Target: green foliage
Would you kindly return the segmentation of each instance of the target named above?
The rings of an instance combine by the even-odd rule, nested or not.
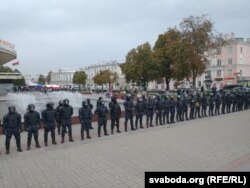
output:
[[[10,67],[6,66],[0,66],[0,72],[8,72],[13,73],[13,71]],[[15,70],[16,70],[16,69],[15,68]]]
[[[22,79],[13,80],[13,84],[16,86],[25,86],[26,84],[24,77],[20,78]]]
[[[51,77],[52,71],[49,71],[49,72],[46,78],[47,83],[50,84],[51,82]]]
[[[127,83],[132,82],[136,83],[145,87],[146,87],[147,83],[158,78],[158,74],[159,72],[157,64],[154,61],[152,51],[150,44],[147,42],[134,49],[133,49],[127,54],[125,63],[121,65],[120,65],[122,72],[125,76],[126,81]]]
[[[45,76],[40,74],[38,79],[38,83],[41,84],[43,84],[43,86],[46,82],[46,77]]]
[[[73,78],[73,82],[74,84],[83,85],[83,87],[86,83],[87,77],[87,73],[86,75],[85,71],[78,71],[74,73]]]
[[[116,82],[118,79],[118,75],[116,73],[112,73],[111,71],[107,69],[108,70],[102,70],[93,77],[94,83],[98,84],[96,85],[101,85],[109,83],[109,84],[112,83]]]

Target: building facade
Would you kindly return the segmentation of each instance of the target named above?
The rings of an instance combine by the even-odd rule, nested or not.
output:
[[[206,88],[210,88],[214,86],[218,88],[223,88],[224,85],[235,84],[245,84],[250,82],[250,39],[245,40],[242,38],[232,38],[228,40],[226,45],[224,46],[213,55],[209,58],[206,69],[205,73],[200,79],[204,84]]]
[[[51,75],[51,84],[58,85],[62,87],[72,87],[73,83],[73,76],[76,71],[76,70],[62,68],[61,70],[60,68],[58,72],[52,72]]]

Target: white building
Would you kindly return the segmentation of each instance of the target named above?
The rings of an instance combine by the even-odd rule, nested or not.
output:
[[[126,83],[120,67],[120,64],[114,61],[110,61],[110,62],[101,63],[94,65],[88,66],[81,70],[84,70],[88,76],[87,81],[87,87],[92,89],[96,89],[97,87],[97,86],[94,82],[93,77],[98,73],[101,71],[105,70],[109,70],[113,73],[116,73],[118,77],[118,79],[115,84],[114,82],[112,85],[113,89],[119,89],[120,87],[124,88]],[[107,85],[106,87],[108,87]]]
[[[63,68],[61,70],[60,68],[58,72],[52,72],[51,77],[51,84],[58,85],[60,85],[62,87],[66,86],[70,86],[70,88],[73,84],[73,76],[76,71],[76,70],[69,69]]]

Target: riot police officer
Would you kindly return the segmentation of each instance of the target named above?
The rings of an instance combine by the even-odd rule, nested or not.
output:
[[[171,96],[170,99],[169,103],[170,109],[170,123],[175,123],[174,119],[175,115],[176,102],[175,101],[173,96]]]
[[[147,129],[149,126],[152,127],[153,127],[152,122],[154,113],[155,103],[153,99],[152,100],[151,96],[149,96],[147,101],[146,104],[146,117],[147,115],[146,124]]]
[[[195,104],[195,98],[193,94],[191,94],[190,103],[189,101],[190,107],[190,119],[194,119]]]
[[[46,109],[42,111],[42,120],[44,127],[44,140],[45,146],[48,146],[48,133],[51,132],[52,144],[56,145],[57,144],[55,140],[55,131],[56,123],[55,125],[56,115],[56,111],[53,106],[54,104],[52,102],[48,102],[46,105]]]
[[[135,130],[133,126],[133,113],[134,107],[133,102],[131,98],[131,95],[127,95],[126,99],[123,104],[124,105],[125,113],[125,123],[124,121],[125,128],[125,132],[127,132],[127,126],[128,120],[130,120],[131,130]]]
[[[102,100],[97,108],[96,107],[95,114],[99,115],[98,116],[98,137],[101,137],[101,128],[103,125],[104,135],[106,136],[110,135],[107,132],[107,114],[109,113],[108,108],[103,104],[105,104],[103,100]]]
[[[169,103],[168,96],[164,96],[163,105],[163,123],[165,124],[169,124],[170,123],[169,120]]]
[[[70,142],[74,142],[72,135],[72,125],[71,118],[73,114],[73,109],[71,105],[69,105],[69,101],[68,99],[64,99],[63,101],[63,105],[61,109],[60,110],[60,114],[62,126],[62,130],[61,139],[62,137],[61,143],[64,143],[64,140],[66,127],[68,128],[69,136],[69,140]]]
[[[214,116],[214,107],[215,99],[214,101],[214,96],[211,92],[209,100],[209,116]]]
[[[3,124],[4,132],[6,135],[5,146],[6,150],[6,154],[9,154],[10,145],[10,141],[13,134],[16,140],[17,151],[22,152],[21,145],[20,137],[21,127],[21,116],[20,114],[16,112],[15,106],[9,106],[8,109],[9,113],[4,116],[3,120]]]
[[[121,114],[121,108],[119,104],[117,103],[117,99],[115,97],[111,97],[111,102],[109,104],[109,109],[111,120],[111,134],[113,134],[114,127],[116,126],[117,130],[117,133],[121,133],[121,131],[119,129],[119,122]]]
[[[56,117],[57,127],[58,135],[60,135],[61,129],[61,124],[60,109],[62,108],[63,104],[63,100],[61,100],[60,99],[59,104],[56,108]]]
[[[183,113],[183,104],[180,96],[177,96],[176,109],[176,110],[177,111],[176,118],[177,123],[179,121],[183,121],[183,115],[182,117]]]
[[[93,105],[91,103],[89,98],[87,98],[87,103],[88,107],[91,111],[91,113],[93,109]],[[94,129],[92,126],[92,121],[90,121],[89,128],[90,129]],[[93,113],[92,112],[92,114],[93,114]]]
[[[36,111],[35,110],[35,105],[33,104],[29,104],[28,107],[28,111],[24,116],[24,122],[26,129],[28,132],[27,146],[27,150],[30,150],[31,141],[32,139],[32,135],[34,135],[34,138],[36,145],[37,148],[41,148],[40,143],[39,145],[38,135],[38,131],[40,123],[40,114]]]
[[[205,93],[203,93],[203,95],[201,99],[202,113],[202,117],[206,117],[207,115],[207,99]]]
[[[200,112],[201,100],[200,94],[198,93],[196,98],[195,107],[195,117],[196,119],[198,115],[198,118],[201,118]]]
[[[221,100],[220,96],[217,94],[215,98],[215,115],[220,115],[220,112]]]
[[[157,95],[156,103],[155,104],[156,118],[156,125],[157,127],[159,121],[160,125],[163,125],[162,120],[163,102],[160,96],[161,95]]]
[[[88,140],[89,139],[91,139],[89,132],[91,120],[93,115],[91,110],[88,105],[86,101],[83,101],[82,103],[82,107],[80,108],[78,112],[79,112],[79,116],[81,125],[81,140],[84,140],[84,129],[86,132]]]
[[[96,107],[97,109],[99,105],[101,105],[103,98],[100,96],[97,101],[96,103]]]
[[[225,114],[226,101],[226,97],[224,92],[223,91],[221,98],[221,102],[222,104],[221,109],[221,113],[224,114]]]
[[[188,115],[188,106],[189,102],[186,96],[186,93],[185,95],[184,93],[182,102],[183,108],[183,115],[182,116],[184,121],[184,117],[185,115],[185,119],[188,120],[189,120]]]
[[[135,129],[139,128],[138,127],[138,120],[140,124],[140,128],[144,128],[142,124],[142,121],[143,115],[145,112],[145,106],[143,102],[142,98],[138,98],[136,103],[135,106],[135,112],[136,116],[135,125]]]

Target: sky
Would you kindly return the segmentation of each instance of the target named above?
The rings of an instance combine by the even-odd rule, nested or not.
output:
[[[0,5],[0,39],[6,40],[14,44],[17,52],[17,60],[20,64],[14,67],[12,65],[13,61],[6,64],[8,66],[19,69],[23,74],[29,74],[33,75],[42,74],[47,74],[50,70],[57,71],[61,68],[65,68],[76,69],[103,62],[115,61],[124,62],[127,53],[132,49],[146,42],[154,46],[159,34],[166,32],[168,28],[178,27],[185,17],[207,14],[207,17],[214,22],[214,29],[219,32],[226,34],[235,33],[235,37],[250,38],[250,0],[146,0],[1,0]]]

